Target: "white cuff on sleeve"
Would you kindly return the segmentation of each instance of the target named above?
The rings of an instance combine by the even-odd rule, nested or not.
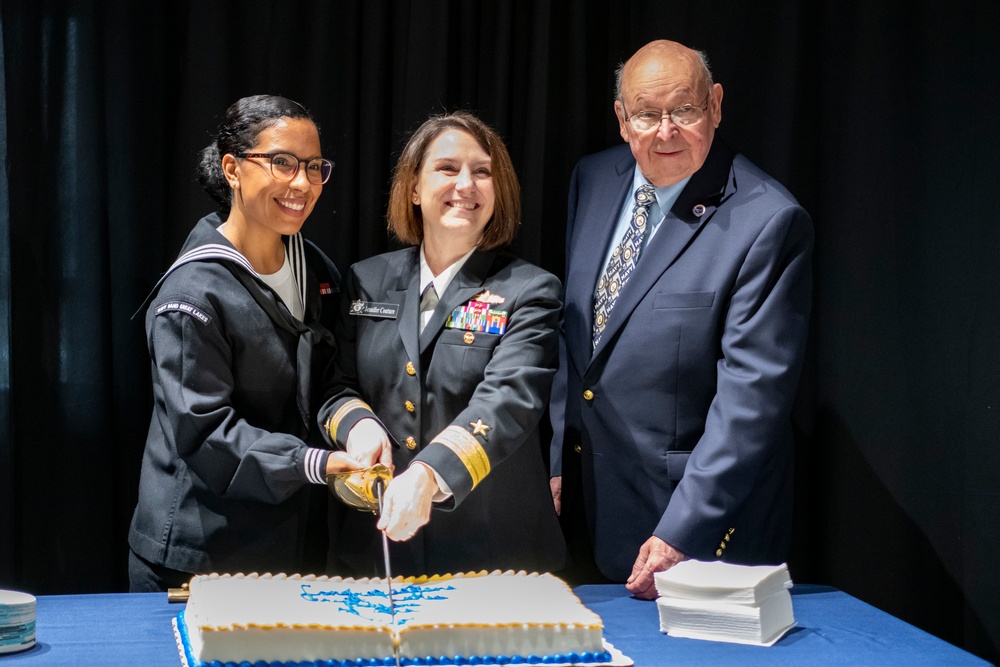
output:
[[[317,448],[307,448],[303,463],[306,477],[310,483],[317,484],[327,484],[325,479],[327,462],[331,451]]]

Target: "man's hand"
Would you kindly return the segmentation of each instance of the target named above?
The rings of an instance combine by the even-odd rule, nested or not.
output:
[[[659,538],[652,536],[642,545],[631,574],[626,583],[626,589],[637,598],[653,600],[657,597],[653,576],[655,572],[665,571],[677,563],[687,559],[687,557]]]
[[[439,488],[433,472],[428,466],[420,462],[415,462],[404,472],[390,482],[385,492],[383,503],[383,511],[377,523],[377,528],[384,531],[387,537],[395,541],[406,541],[413,537],[419,528],[429,522],[433,498],[438,493]]]
[[[561,476],[555,476],[550,478],[550,489],[556,514],[561,516]]]
[[[393,470],[391,441],[385,431],[375,419],[365,418],[356,423],[349,432],[346,447],[347,454],[361,463],[360,467],[367,468],[380,463]]]

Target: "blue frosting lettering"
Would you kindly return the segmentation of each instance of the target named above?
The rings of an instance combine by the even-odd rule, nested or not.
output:
[[[370,621],[390,624],[392,616],[387,591],[376,589],[362,592],[347,590],[313,590],[313,583],[302,583],[300,597],[310,603],[333,604],[338,605],[338,610]],[[396,625],[401,626],[413,620],[413,615],[427,602],[447,600],[448,596],[444,592],[455,589],[451,585],[431,586],[408,585],[392,589],[396,615]]]

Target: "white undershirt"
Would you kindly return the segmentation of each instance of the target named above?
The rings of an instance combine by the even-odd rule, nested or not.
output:
[[[270,274],[257,273],[258,277],[276,292],[294,317],[300,321],[304,321],[304,308],[291,270],[287,250],[284,253],[282,266],[276,273]],[[226,222],[216,229],[222,236]]]
[[[292,315],[299,321],[304,321],[304,310],[290,266],[287,252],[285,252],[282,267],[274,274],[258,274],[258,276],[276,292],[288,308]]]

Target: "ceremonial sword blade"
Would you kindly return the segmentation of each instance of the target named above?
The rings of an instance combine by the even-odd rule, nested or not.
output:
[[[390,562],[388,539],[383,530],[381,535],[385,569],[388,591],[388,599],[393,630],[394,655],[397,667],[400,667],[400,644],[396,628],[394,603],[391,582],[392,578]],[[374,484],[377,496],[379,512],[380,518],[383,510],[383,496],[384,484],[382,480],[378,479]]]

